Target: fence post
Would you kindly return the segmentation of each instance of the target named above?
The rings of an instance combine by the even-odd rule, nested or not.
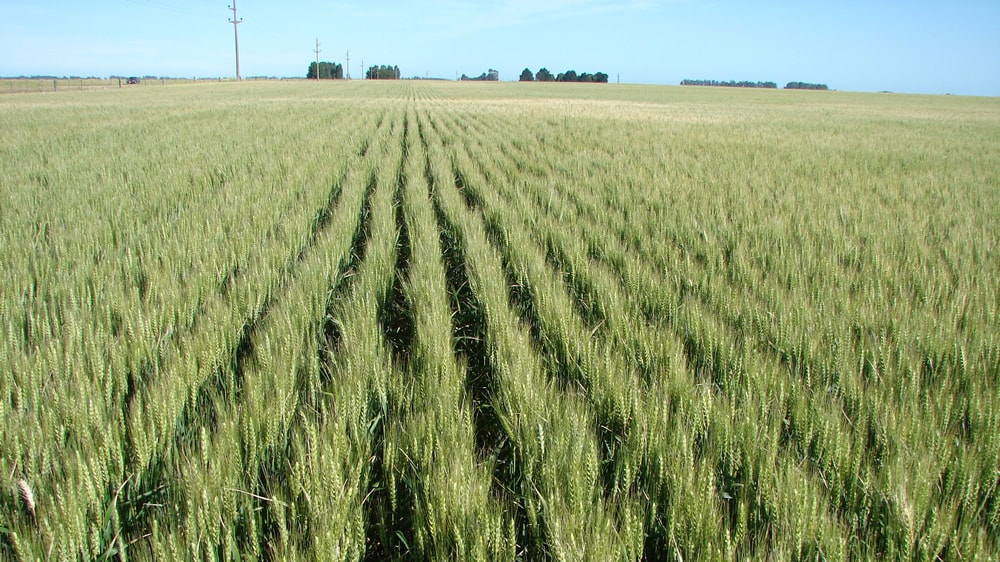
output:
[[[53,79],[53,91],[57,91],[57,80],[55,79]]]

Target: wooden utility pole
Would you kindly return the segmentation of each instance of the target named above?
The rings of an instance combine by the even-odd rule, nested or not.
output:
[[[315,76],[318,81],[320,78],[320,66],[319,55],[321,51],[320,48],[320,43],[317,37],[316,42],[315,50],[314,51],[316,55],[316,59]]]
[[[237,17],[237,13],[236,0],[233,0],[233,4],[228,7],[233,13],[233,18],[228,21],[234,25],[235,50],[236,68],[236,77],[237,81],[241,80],[240,69],[239,51],[238,32],[237,24],[242,23],[243,19]]]
[[[345,56],[346,58],[346,65],[344,77],[346,80],[350,80],[350,53],[348,49]]]

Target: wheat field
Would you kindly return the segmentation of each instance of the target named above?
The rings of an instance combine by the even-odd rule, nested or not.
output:
[[[0,101],[0,557],[13,560],[341,560],[420,559],[501,560],[988,560],[1000,555],[1000,99],[652,86],[357,82],[223,83],[9,95]]]

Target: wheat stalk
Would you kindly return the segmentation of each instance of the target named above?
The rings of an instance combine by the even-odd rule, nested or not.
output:
[[[18,479],[17,483],[16,483],[20,496],[25,508],[32,518],[35,519],[35,502],[33,492],[26,480],[22,479]]]

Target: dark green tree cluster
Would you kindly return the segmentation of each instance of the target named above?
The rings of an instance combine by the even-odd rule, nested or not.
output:
[[[490,69],[486,72],[477,77],[470,77],[464,74],[460,77],[462,81],[499,81],[499,71],[494,69]]]
[[[826,84],[817,84],[801,82],[789,82],[785,87],[785,89],[812,90],[830,90]]]
[[[344,78],[342,65],[335,63],[323,61],[319,63],[319,79],[340,79]],[[311,62],[307,74],[307,79],[317,79],[317,62]]]
[[[563,73],[553,76],[549,70],[543,67],[538,71],[537,75],[533,75],[530,69],[525,68],[520,75],[520,81],[530,81],[549,82],[553,81],[562,82],[605,83],[607,83],[609,78],[607,74],[602,72],[598,72],[591,74],[586,72],[579,74],[574,70],[569,70]]]
[[[769,81],[765,82],[741,81],[728,81],[706,80],[698,80],[686,79],[681,81],[681,85],[686,86],[705,86],[728,87],[758,88],[771,89],[777,89],[777,83]]]
[[[399,80],[401,77],[399,66],[379,65],[375,66],[373,65],[367,70],[365,78],[373,80]]]
[[[569,70],[564,73],[560,73],[556,78],[556,82],[570,82],[593,83],[607,83],[609,78],[607,74],[602,72],[597,72],[592,74],[585,72],[577,74],[575,70]]]

